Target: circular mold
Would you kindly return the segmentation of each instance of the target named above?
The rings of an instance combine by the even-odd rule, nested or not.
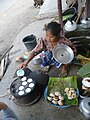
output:
[[[23,90],[24,88],[24,86],[20,86],[19,89],[19,90]]]
[[[34,79],[30,78],[26,81],[29,83],[33,82],[33,80]]]
[[[31,92],[31,88],[26,88],[25,92],[27,93]]]
[[[24,95],[24,91],[20,91],[17,93],[21,96]]]
[[[22,83],[23,86],[27,85],[27,82],[25,81],[23,82]]]
[[[34,83],[30,83],[29,86],[31,88],[35,87],[34,86]]]
[[[22,81],[26,81],[27,79],[28,78],[24,77],[20,80]]]

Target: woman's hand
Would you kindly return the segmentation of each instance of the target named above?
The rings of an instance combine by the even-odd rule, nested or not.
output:
[[[27,61],[23,62],[21,65],[20,63],[19,69],[24,69],[27,65]]]
[[[7,105],[5,103],[1,102],[0,103],[0,110],[2,110],[3,108],[3,110],[7,108]]]

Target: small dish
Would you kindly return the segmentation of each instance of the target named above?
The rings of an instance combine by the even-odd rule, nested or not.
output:
[[[16,71],[18,77],[20,77],[24,76],[24,70],[20,69],[18,71],[17,69],[17,73]]]

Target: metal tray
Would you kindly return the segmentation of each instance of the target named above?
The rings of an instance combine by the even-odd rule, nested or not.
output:
[[[59,62],[63,64],[65,64],[69,63],[73,60],[74,56],[73,50],[68,46],[66,45],[61,44],[63,45],[58,45],[53,51],[53,57]]]

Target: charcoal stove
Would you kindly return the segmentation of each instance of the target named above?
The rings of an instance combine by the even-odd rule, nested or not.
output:
[[[35,80],[34,80],[28,76],[22,76],[24,77],[19,77],[15,79],[12,83],[10,87],[10,91],[12,95],[13,97],[14,95],[14,97],[13,101],[17,104],[23,106],[31,105],[37,102],[41,96],[41,94],[39,89],[37,85]]]

